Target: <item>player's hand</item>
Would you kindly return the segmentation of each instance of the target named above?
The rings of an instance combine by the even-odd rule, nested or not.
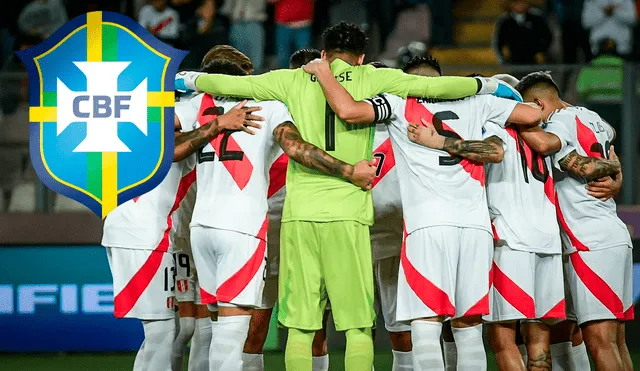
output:
[[[353,165],[353,170],[351,174],[348,178],[350,182],[366,191],[371,190],[373,185],[373,181],[375,177],[376,173],[376,168],[375,161],[363,160]]]
[[[606,201],[615,196],[621,189],[623,178],[621,170],[619,173],[613,176],[602,177],[593,181],[589,182],[586,188],[589,195],[602,201]],[[609,160],[614,161],[619,161],[614,149],[614,146],[610,146]]]
[[[493,77],[489,78],[481,77],[474,77],[480,83],[480,88],[477,93],[479,95],[493,95],[497,97],[514,100],[521,102],[523,101],[522,97],[514,88],[510,86],[506,83]]]
[[[408,136],[411,141],[415,143],[420,144],[427,147],[435,149],[442,149],[444,145],[444,140],[445,138],[438,134],[434,126],[429,124],[422,118],[422,124],[413,123],[409,123],[408,130]]]
[[[303,70],[308,73],[316,76],[324,72],[330,71],[330,66],[329,64],[326,60],[319,58],[313,60],[302,66]]]
[[[247,119],[247,110],[252,117],[251,113],[260,110],[260,107],[248,107],[245,111],[244,106],[248,100],[244,100],[241,102],[226,113],[216,118],[218,123],[217,127],[219,131],[225,130],[238,131],[243,131],[251,135],[256,134],[250,128],[260,129],[261,125],[253,121]]]
[[[184,94],[190,94],[198,91],[196,85],[196,80],[199,76],[205,74],[201,72],[189,71],[181,71],[176,74],[174,82],[174,87],[177,92]]]

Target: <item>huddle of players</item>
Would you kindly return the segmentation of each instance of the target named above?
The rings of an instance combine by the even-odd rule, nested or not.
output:
[[[103,245],[107,247],[114,280],[115,316],[141,318],[146,336],[135,362],[134,370],[180,369],[185,346],[193,334],[189,369],[232,370],[263,370],[261,355],[271,310],[275,303],[274,268],[277,264],[278,206],[282,202],[287,159],[332,176],[341,177],[366,190],[373,187],[376,221],[371,230],[377,293],[394,348],[394,370],[444,370],[440,340],[443,320],[450,319],[456,350],[444,349],[448,369],[471,370],[487,369],[481,329],[482,315],[490,324],[490,340],[502,369],[525,369],[515,343],[516,320],[523,320],[522,327],[530,367],[550,366],[549,324],[565,317],[560,245],[552,169],[566,176],[555,182],[562,213],[558,213],[568,257],[567,276],[586,343],[599,369],[609,369],[616,359],[626,364],[623,327],[616,321],[633,315],[630,298],[630,238],[615,213],[615,203],[588,197],[584,179],[619,176],[619,163],[595,158],[599,148],[607,148],[614,135],[609,126],[593,113],[582,108],[564,107],[551,78],[543,74],[531,74],[516,87],[541,109],[492,96],[520,97],[503,83],[485,95],[448,102],[383,95],[357,102],[336,80],[332,62],[314,61],[303,68],[319,82],[330,107],[346,126],[378,123],[375,129],[366,125],[374,139],[373,161],[348,165],[304,140],[281,102],[250,103],[247,111],[235,100],[203,94],[176,104],[177,124],[175,163],[162,186],[122,206],[106,219]],[[203,71],[231,75],[250,75],[251,64],[230,47],[216,47],[203,60]],[[321,330],[315,337],[313,362],[297,362],[296,355],[310,353],[310,349],[290,348],[291,330],[286,353],[287,369],[328,369],[328,360]],[[439,66],[432,59],[415,59],[404,71],[425,76],[440,76]],[[291,280],[280,278],[280,306],[287,309],[287,294],[304,295],[306,290],[290,290]],[[346,369],[370,369],[371,356],[346,362]],[[584,225],[584,203],[590,205],[599,228]],[[350,50],[347,45],[340,50],[362,63],[364,47]],[[316,298],[321,323],[330,288],[326,287],[323,298]],[[174,323],[173,274],[180,317],[179,327]],[[217,305],[218,321],[210,322],[205,304]],[[601,249],[607,249],[607,263],[625,268],[621,271],[602,264]],[[158,308],[158,292],[166,292],[166,308]],[[607,230],[612,236],[593,236],[593,230]],[[550,115],[544,131],[537,128],[542,118]],[[185,292],[193,293],[197,281],[202,286],[190,297],[180,297]],[[313,335],[322,325],[302,329]],[[595,185],[614,188],[610,181],[604,180]],[[241,130],[254,135],[236,134],[222,130]],[[189,232],[194,261],[188,256]],[[285,315],[305,317],[305,313],[293,311]],[[536,153],[555,153],[552,160]],[[605,149],[597,157],[609,157]],[[359,33],[354,26],[345,31]],[[611,340],[616,331],[623,336]],[[288,324],[279,312],[280,323]],[[347,73],[336,76],[348,80]]]

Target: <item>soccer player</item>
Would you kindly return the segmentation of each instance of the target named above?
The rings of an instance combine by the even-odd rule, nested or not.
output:
[[[290,330],[284,358],[289,369],[311,370],[311,349],[315,331],[321,329],[326,300],[330,298],[334,322],[338,331],[346,331],[347,341],[345,363],[346,371],[372,368],[373,348],[371,330],[375,317],[371,300],[374,291],[371,265],[371,246],[369,228],[373,221],[373,208],[370,192],[365,192],[345,182],[290,163],[287,173],[287,191],[283,213],[281,236],[281,253],[279,287],[279,322]],[[326,103],[321,89],[315,78],[298,69],[294,70],[277,70],[259,76],[239,77],[216,75],[203,75],[195,72],[181,73],[176,76],[176,88],[182,91],[199,90],[214,94],[253,98],[260,100],[276,99],[284,102],[290,110],[303,138],[349,163],[372,158],[374,126],[349,128],[335,114]],[[495,80],[456,77],[430,78],[407,75],[398,70],[362,66],[367,37],[357,26],[342,22],[327,29],[323,34],[324,42],[323,58],[331,63],[331,71],[357,99],[364,99],[386,91],[403,96],[410,95],[446,98],[458,98],[478,94],[490,94],[500,87]]]
[[[106,248],[114,285],[114,316],[118,318],[136,318],[142,321],[145,336],[134,363],[134,370],[147,370],[170,371],[172,363],[172,346],[175,335],[174,282],[175,266],[173,255],[173,236],[178,220],[174,221],[173,215],[196,178],[192,163],[185,161],[173,163],[166,178],[152,191],[124,203],[107,216],[104,225],[102,243]],[[245,126],[245,111],[236,109],[213,120],[208,127],[213,134],[225,129],[236,130]]]
[[[196,203],[191,224],[192,247],[200,281],[202,301],[208,304],[218,303],[218,321],[213,323],[210,356],[210,370],[243,370],[242,354],[250,322],[251,308],[259,306],[264,282],[266,251],[267,215],[267,195],[269,184],[269,169],[278,156],[280,146],[289,158],[315,171],[320,171],[331,176],[343,178],[364,189],[369,188],[376,171],[365,161],[351,165],[332,157],[318,148],[302,140],[284,104],[274,101],[259,103],[250,103],[262,107],[265,116],[264,127],[251,135],[237,135],[228,131],[197,150],[198,163],[196,167],[199,181]],[[189,100],[199,111],[197,125],[209,121],[212,110],[223,111],[237,102],[227,98],[214,98],[207,94],[202,94]],[[229,59],[212,59],[205,70],[228,74],[243,75],[247,74]]]
[[[503,127],[507,121],[532,126],[540,122],[540,110],[530,106],[491,96],[480,96],[461,100],[437,103],[431,100],[411,98],[405,100],[388,94],[380,95],[365,101],[358,102],[337,82],[324,63],[315,61],[304,67],[307,71],[314,74],[320,83],[332,108],[350,114],[342,119],[351,124],[375,122],[390,119],[389,132],[395,153],[405,225],[405,237],[400,259],[401,263],[398,286],[397,321],[411,321],[411,329],[413,366],[415,370],[444,369],[440,344],[441,321],[446,317],[451,317],[458,353],[458,370],[486,370],[486,358],[482,343],[481,316],[488,313],[489,274],[492,254],[491,232],[484,188],[484,169],[481,163],[461,159],[460,154],[475,154],[476,161],[497,162],[502,160],[502,146],[486,146],[482,140],[483,123],[491,122]],[[409,130],[409,122],[420,122],[433,128],[430,137],[418,137]],[[432,65],[426,57],[410,69],[412,73],[432,73]],[[434,150],[412,142],[437,141],[439,150]],[[424,214],[424,210],[439,210]]]
[[[288,158],[283,152],[273,164],[270,170],[270,184],[268,193],[269,217],[269,224],[267,244],[267,271],[261,306],[253,310],[250,324],[248,337],[244,349],[245,371],[260,371],[264,369],[263,362],[263,349],[268,333],[271,316],[277,299],[278,287],[278,280],[280,233],[281,222],[285,193],[286,172],[288,164]],[[325,332],[327,315],[325,318],[323,330],[317,332],[313,346],[313,362],[312,367],[313,371],[327,371],[329,364]],[[290,56],[290,69],[296,69],[314,59],[320,58],[321,52],[315,49],[299,49]]]
[[[633,369],[624,337],[624,321],[633,319],[632,284],[632,243],[627,227],[617,216],[615,200],[609,199],[604,202],[587,194],[587,181],[607,176],[620,177],[620,163],[616,160],[606,160],[613,151],[612,142],[615,138],[615,131],[598,114],[582,107],[572,106],[561,100],[557,86],[548,73],[536,72],[524,77],[516,87],[526,101],[532,102],[541,107],[547,119],[542,129],[534,128],[521,133],[524,140],[537,152],[553,155],[553,164],[559,174],[555,179],[555,188],[557,195],[557,214],[561,229],[561,235],[567,256],[566,273],[577,322],[581,329],[586,346],[598,370],[618,370]]]

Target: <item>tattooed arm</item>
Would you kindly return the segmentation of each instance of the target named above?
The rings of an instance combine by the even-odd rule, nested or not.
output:
[[[200,148],[204,146],[217,135],[220,131],[217,118],[212,121],[192,131],[184,133],[180,132],[176,133],[174,142],[175,142],[173,162],[178,162],[183,160],[195,152]]]
[[[558,161],[561,169],[577,176],[583,177],[589,180],[600,178],[606,176],[610,176],[618,174],[621,168],[620,162],[616,160],[606,160],[598,158],[578,155],[576,151],[573,151]]]
[[[492,136],[483,140],[466,140],[444,137],[444,143],[441,149],[453,154],[457,155],[472,161],[487,163],[497,163],[502,162],[504,155],[503,141],[496,136]]]
[[[445,137],[437,133],[436,129],[430,125],[421,125],[410,122],[408,130],[409,139],[414,142],[433,149],[444,150],[451,154],[460,156],[469,160],[486,163],[495,163],[502,162],[504,155],[503,141],[496,136],[492,136],[483,140],[467,140]]]
[[[303,140],[298,130],[292,122],[284,122],[275,128],[273,134],[276,140],[289,158],[302,165],[322,172],[326,174],[346,179],[355,185],[367,190],[371,189],[372,183],[375,176],[375,167],[372,161],[360,161],[355,165],[351,165],[344,162],[333,157],[323,150]]]

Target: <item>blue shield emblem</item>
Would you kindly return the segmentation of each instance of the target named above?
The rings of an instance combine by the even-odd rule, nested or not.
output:
[[[154,37],[134,20],[118,13],[98,11],[79,16],[69,21],[41,44],[18,53],[29,73],[30,127],[30,155],[36,171],[43,183],[56,192],[81,202],[103,219],[117,206],[154,188],[164,179],[172,163],[174,144],[174,77],[186,52],[172,48]]]

